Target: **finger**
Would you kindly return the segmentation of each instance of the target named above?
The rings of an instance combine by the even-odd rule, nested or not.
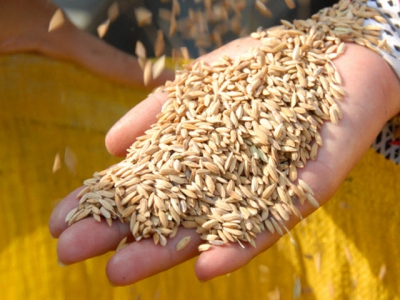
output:
[[[92,218],[81,220],[69,227],[65,221],[67,214],[73,209],[78,206],[77,194],[83,189],[79,188],[70,194],[63,200],[59,204],[54,210],[50,218],[49,225],[50,232],[52,236],[59,239],[57,249],[59,260],[64,264],[70,264],[103,254],[116,248],[119,242],[130,233],[129,225],[120,223],[119,221],[114,221],[111,227],[104,221],[98,222]]]
[[[282,237],[277,233],[263,232],[257,236],[256,242],[256,248],[247,243],[243,243],[243,247],[238,243],[232,243],[221,246],[212,246],[209,250],[202,252],[196,262],[195,271],[199,280],[203,281],[207,281],[211,279],[237,270],[245,265],[249,262],[256,256],[270,247]]]
[[[107,149],[111,154],[119,156],[126,156],[126,151],[133,143],[137,137],[141,135],[153,124],[157,121],[156,117],[158,113],[160,113],[162,105],[164,104],[167,99],[165,94],[159,92],[151,94],[151,95],[133,108],[114,125],[109,131],[106,137],[106,145]]]
[[[130,231],[128,224],[123,224],[118,221],[113,221],[112,226],[109,226],[103,219],[100,223],[92,218],[88,218],[80,221],[65,229],[59,237],[57,248],[58,257],[60,262],[67,265],[81,261],[104,254],[110,251],[115,250],[120,241],[125,237],[129,235]]]
[[[67,223],[65,221],[67,214],[73,209],[78,206],[78,202],[77,195],[82,190],[82,186],[71,193],[59,203],[53,211],[50,217],[49,224],[49,228],[51,236],[57,239],[63,231],[68,227]]]
[[[211,63],[217,59],[219,59],[224,56],[230,57],[233,60],[245,53],[249,53],[249,48],[254,47],[260,46],[261,41],[250,37],[242,37],[244,38],[237,39],[228,43],[213,51],[202,56],[197,59],[203,61],[207,63]]]
[[[133,243],[118,251],[109,261],[107,267],[107,274],[110,281],[116,285],[128,285],[169,269],[177,265],[198,255],[198,246],[201,242],[199,235],[194,229],[187,229],[180,227],[176,236],[168,240],[167,246],[155,245],[152,239],[148,239]],[[185,237],[190,237],[190,241],[188,245],[179,251],[177,248],[177,244]]]

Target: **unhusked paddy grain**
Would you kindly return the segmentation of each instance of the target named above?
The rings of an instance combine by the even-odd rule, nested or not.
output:
[[[235,59],[225,56],[210,64],[199,60],[177,72],[175,79],[159,89],[169,96],[154,124],[129,148],[127,157],[119,164],[94,174],[93,178],[85,181],[84,192],[80,193],[79,207],[69,213],[66,220],[69,225],[91,214],[98,221],[102,216],[110,224],[115,219],[129,224],[134,239],[153,238],[154,243],[165,245],[168,237],[174,236],[180,226],[196,229],[206,244],[199,246],[199,252],[230,242],[246,243],[255,246],[256,235],[265,230],[283,235],[286,230],[285,223],[292,214],[301,217],[297,207],[306,201],[315,207],[319,205],[310,186],[297,176],[298,169],[304,167],[310,159],[318,161],[318,149],[324,145],[319,130],[326,121],[337,124],[342,116],[338,103],[343,100],[345,94],[340,76],[332,61],[346,50],[344,42],[357,42],[357,38],[367,40],[373,48],[382,44],[375,38],[379,30],[375,27],[362,27],[363,18],[376,16],[376,12],[366,6],[364,0],[342,1],[330,8],[325,8],[308,20],[289,22],[283,21],[281,26],[270,30],[259,30],[252,36],[260,41],[260,46]],[[145,62],[144,69],[151,73],[149,62]],[[146,58],[139,46],[137,56]],[[175,8],[173,18],[180,12]]]
[[[107,11],[107,16],[110,21],[111,22],[115,21],[118,17],[120,12],[120,10],[118,2],[115,2],[111,4]]]
[[[155,79],[161,74],[164,69],[165,65],[165,55],[162,56],[156,60],[152,66],[152,78]],[[151,154],[152,153],[148,150],[147,149],[147,153]],[[151,149],[155,151],[157,150],[155,149]]]
[[[187,236],[183,238],[178,242],[176,246],[176,250],[179,251],[186,247],[190,242],[191,238],[190,236]]]
[[[55,157],[52,169],[53,174],[54,173],[61,169],[61,159],[60,154],[58,151]]]
[[[127,243],[127,238],[129,237],[124,237],[119,243],[117,246],[116,251],[117,252],[121,250],[130,244]]]
[[[100,24],[97,28],[97,33],[100,38],[103,38],[106,34],[108,30],[110,24],[110,20],[108,19],[105,20],[105,21]]]
[[[165,46],[164,35],[162,30],[158,30],[157,32],[157,36],[154,48],[155,55],[156,57],[160,57],[164,52],[165,50]]]
[[[286,5],[291,9],[294,9],[295,8],[295,4],[294,0],[285,0]]]
[[[203,244],[198,247],[199,252],[201,252],[206,251],[210,249],[212,245],[210,244]]]
[[[315,263],[316,271],[318,274],[321,272],[321,256],[322,256],[321,252],[319,252],[314,255],[314,259]]]
[[[255,6],[260,13],[264,16],[269,18],[272,17],[272,13],[267,7],[261,0],[256,0],[255,2]]]
[[[153,75],[153,65],[152,61],[148,60],[145,63],[143,70],[143,75],[144,85],[148,85],[148,84],[151,80],[153,77],[156,78]],[[160,71],[157,67],[156,72],[157,70],[157,76],[160,72]]]
[[[63,13],[61,9],[57,9],[53,15],[49,23],[48,30],[49,32],[53,31],[62,26],[65,22],[65,18]]]
[[[144,7],[139,7],[135,9],[135,16],[138,23],[138,26],[141,27],[151,24],[152,14],[149,10]]]

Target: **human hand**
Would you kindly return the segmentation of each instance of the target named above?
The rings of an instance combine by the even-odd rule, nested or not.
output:
[[[366,151],[385,122],[400,110],[399,89],[397,78],[383,59],[371,51],[355,45],[349,44],[345,53],[333,62],[342,76],[346,97],[339,105],[344,115],[338,126],[325,122],[320,131],[324,144],[320,149],[316,160],[308,162],[305,168],[299,171],[299,177],[308,183],[315,193],[315,197],[321,205],[327,202],[353,167]],[[199,254],[196,247],[202,242],[194,230],[180,228],[177,235],[168,241],[166,246],[154,246],[152,239],[133,243],[113,255],[107,266],[107,275],[112,283],[118,285],[126,285],[140,280],[172,267]],[[105,222],[98,223],[93,218],[84,219],[68,227],[64,222],[66,214],[78,204],[76,191],[65,198],[53,212],[50,222],[50,230],[53,236],[58,238],[58,255],[61,263],[72,264],[114,250],[121,239],[130,234],[128,225],[115,221],[110,228]],[[247,263],[255,256],[266,250],[278,240],[280,236],[266,231],[258,235],[255,248],[247,245],[243,250],[238,243],[215,247],[199,255],[196,265],[196,274],[200,280],[208,280],[214,277],[234,271]],[[125,115],[108,133],[106,143],[108,150],[114,155],[124,155],[127,148],[152,124],[156,121],[155,117],[166,98],[164,94],[153,94]],[[231,43],[222,49],[208,55],[205,59],[212,60],[219,57],[221,53],[236,55],[250,47],[251,38]],[[174,247],[183,236],[191,236],[191,243],[179,252]],[[316,209],[306,202],[298,208],[304,218]],[[285,226],[289,229],[296,225],[300,220],[292,216]]]
[[[2,20],[0,34],[0,54],[27,53],[39,53],[52,58],[63,60],[77,64],[96,74],[104,77],[113,82],[136,87],[144,87],[143,73],[138,61],[135,57],[117,49],[96,37],[74,26],[65,15],[63,24],[49,33],[49,22],[58,8],[51,1],[39,0],[17,0],[15,1],[0,1],[0,19]],[[168,79],[173,78],[173,72],[166,69],[157,78],[151,79],[147,85],[148,88],[153,88],[162,84]]]

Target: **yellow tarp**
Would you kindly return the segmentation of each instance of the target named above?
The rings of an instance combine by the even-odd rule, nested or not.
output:
[[[96,170],[100,170],[118,161],[107,153],[104,146],[104,137],[109,127],[130,108],[147,95],[148,91],[129,88],[110,83],[74,65],[31,54],[0,56],[0,288],[1,299],[222,299],[291,299],[301,291],[300,299],[400,299],[400,249],[398,242],[400,206],[397,202],[400,191],[400,168],[370,150],[348,177],[334,198],[325,206],[292,230],[295,246],[286,235],[272,248],[255,259],[241,270],[205,283],[198,282],[193,273],[194,260],[173,269],[128,287],[116,288],[109,285],[104,270],[108,255],[63,268],[57,265],[56,242],[48,233],[47,223],[52,209],[61,198],[77,187]],[[77,157],[76,169],[69,169],[64,163],[58,172],[52,173],[53,162],[57,153],[64,159],[66,147]]]

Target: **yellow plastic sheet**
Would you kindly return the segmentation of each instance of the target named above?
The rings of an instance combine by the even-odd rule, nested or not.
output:
[[[1,299],[239,299],[400,299],[400,253],[397,238],[400,230],[398,196],[400,192],[400,168],[370,150],[348,177],[335,196],[328,204],[296,227],[292,232],[294,244],[287,235],[274,246],[237,272],[203,283],[196,279],[193,272],[194,260],[131,286],[120,288],[111,287],[105,275],[104,268],[110,254],[67,267],[57,265],[56,242],[48,233],[47,223],[53,208],[60,199],[77,187],[96,170],[100,170],[118,161],[107,153],[104,146],[104,137],[109,127],[129,109],[146,96],[148,91],[124,87],[106,81],[74,65],[31,54],[0,56],[0,278]],[[76,168],[69,168],[63,161],[66,149],[76,157]],[[53,174],[51,167],[58,152],[62,161],[62,168]]]

